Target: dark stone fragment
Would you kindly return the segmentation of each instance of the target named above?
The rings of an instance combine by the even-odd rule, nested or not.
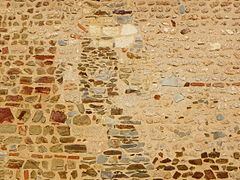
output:
[[[217,177],[221,179],[228,178],[228,172],[221,171],[223,172],[217,172]]]
[[[132,164],[128,166],[127,169],[128,170],[134,170],[145,169],[145,167],[141,164]]]
[[[182,157],[183,156],[183,152],[174,152],[176,153],[176,157]]]
[[[216,165],[210,165],[210,168],[213,170],[219,170],[219,167]]]
[[[152,162],[154,165],[158,160],[158,158],[156,156]]]
[[[82,172],[82,176],[87,176],[87,175],[92,177],[96,177],[97,176],[97,172],[92,168],[88,169],[86,170],[88,171]]]
[[[76,179],[78,175],[77,170],[73,170],[71,173],[72,178],[75,179]]]
[[[186,29],[183,29],[179,32],[184,35],[192,31],[188,28],[184,28]]]
[[[240,153],[238,152],[234,152],[233,156],[234,156],[235,159],[240,159]]]
[[[193,176],[192,177],[196,179],[200,179],[204,174],[201,172],[194,172]]]
[[[165,159],[159,162],[164,163],[168,163],[172,161],[168,158]]]
[[[208,156],[207,152],[203,152],[201,155],[201,158],[207,158]]]
[[[209,153],[209,157],[213,158],[217,158],[215,157],[219,158],[220,156],[220,152],[218,152],[214,151],[214,152]]]
[[[9,159],[6,164],[6,167],[14,169],[19,169],[23,166],[24,160]]]
[[[202,161],[209,163],[215,163],[213,159],[211,159],[207,158],[209,159],[205,159]]]
[[[189,168],[185,165],[177,165],[177,169],[183,171],[189,170],[187,169]]]
[[[231,171],[236,170],[239,168],[235,166],[227,166],[226,170],[227,168],[227,171]]]
[[[51,113],[51,120],[56,122],[63,123],[66,121],[67,117],[64,113],[65,112],[57,111],[53,110]]]
[[[204,172],[205,176],[204,176],[207,180],[212,179],[216,179],[216,178],[212,170],[208,169],[210,170],[204,170]]]
[[[184,86],[185,87],[189,87],[190,85],[189,81],[188,83],[187,81]]]
[[[173,166],[166,166],[165,165],[164,170],[169,171],[171,171],[175,169],[175,167]]]
[[[120,155],[123,153],[121,151],[115,150],[108,150],[103,152],[105,153],[103,154],[108,155]]]
[[[174,179],[178,179],[181,175],[182,174],[176,171],[173,176]]]
[[[124,15],[127,14],[131,14],[133,12],[130,10],[127,11],[123,10],[114,10],[113,13],[116,14]]]
[[[192,159],[194,160],[189,160],[189,163],[195,165],[202,165],[202,160],[200,159]]]
[[[72,144],[70,145],[66,145],[64,146],[65,150],[65,152],[70,153],[86,153],[87,151],[86,145]]]
[[[14,118],[11,112],[10,108],[0,108],[0,123],[1,123],[5,122],[3,121],[12,122],[13,119],[14,121]]]

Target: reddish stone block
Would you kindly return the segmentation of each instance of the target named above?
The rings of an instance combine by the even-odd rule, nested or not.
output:
[[[31,95],[33,90],[33,87],[25,86],[21,88],[23,89],[19,92],[22,94],[27,95]]]
[[[47,65],[52,65],[53,63],[53,61],[45,61],[44,64]]]
[[[14,121],[14,118],[11,112],[10,108],[0,108],[0,123],[1,123],[5,122],[3,121],[12,122],[13,119]]]
[[[232,86],[240,86],[240,82],[236,83],[232,83]]]
[[[155,95],[154,98],[156,100],[160,100],[161,95],[160,97],[160,95]]]
[[[35,93],[38,93],[49,94],[51,89],[48,87],[36,87],[35,89]]]
[[[8,47],[4,47],[3,49],[2,47],[2,54],[8,54],[9,52]]]
[[[38,60],[43,60],[50,59],[54,59],[55,56],[51,55],[35,55],[34,57]]]
[[[191,83],[191,86],[204,86],[206,84],[202,83]]]
[[[28,85],[32,84],[32,77],[24,77],[26,76],[20,78],[20,84],[30,84]]]
[[[12,68],[8,70],[7,73],[9,75],[14,75],[21,74],[22,73],[20,69],[18,68]]]
[[[80,159],[80,157],[78,156],[68,156],[68,159]]]
[[[24,180],[29,180],[29,171],[28,170],[24,170]]]
[[[79,24],[77,24],[80,29],[87,33],[88,33],[88,31],[85,27],[78,23]]]
[[[51,113],[51,120],[56,122],[63,123],[66,121],[67,117],[64,113],[65,112],[57,111],[53,110]]]
[[[9,156],[19,156],[19,153],[9,153]]]
[[[36,83],[54,83],[55,80],[54,77],[49,76],[45,76],[43,77],[42,77],[37,80],[36,79]]]
[[[30,157],[34,158],[38,158],[42,159],[43,157],[43,155],[36,154],[32,154],[32,156]]]

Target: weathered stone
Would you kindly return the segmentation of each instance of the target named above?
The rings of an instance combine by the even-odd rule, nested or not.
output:
[[[176,94],[172,97],[174,97],[174,101],[177,103],[183,100],[184,100],[184,96],[181,94]]]
[[[210,50],[213,51],[219,51],[221,48],[221,44],[219,43],[210,43],[210,48],[211,46]]]
[[[39,125],[31,125],[29,128],[29,134],[32,135],[37,135],[41,134],[42,130],[42,127]]]
[[[119,108],[112,108],[111,111],[111,115],[121,115],[123,113],[123,109]]]
[[[101,177],[104,179],[112,179],[113,175],[114,174],[110,171],[101,171]]]
[[[51,170],[55,171],[64,170],[64,160],[62,159],[53,159],[52,162]]]
[[[224,120],[224,116],[221,114],[217,114],[216,117],[216,119],[220,121],[223,120]]]
[[[103,155],[99,155],[97,158],[97,159],[96,163],[99,164],[103,164],[107,162],[108,158],[107,157]]]
[[[176,171],[173,176],[174,179],[178,179],[181,175],[182,174]]]
[[[213,138],[216,139],[222,138],[226,136],[225,133],[221,132],[213,132]]]
[[[136,27],[134,25],[130,24],[124,24],[122,27],[121,31],[121,35],[132,35],[137,33],[138,31]]]
[[[127,170],[134,170],[145,169],[145,167],[141,164],[130,164],[127,168]]]
[[[193,172],[195,173],[191,176],[196,179],[201,179],[202,178],[204,174],[201,172]]]
[[[48,178],[54,178],[55,176],[54,172],[50,171],[46,171],[48,172],[43,172],[42,175],[43,177]]]
[[[44,136],[49,135],[53,135],[54,131],[54,128],[51,126],[48,125],[44,127],[43,130],[43,134]]]
[[[57,133],[58,131],[59,135],[64,136],[69,136],[70,134],[70,127],[68,126],[58,126],[57,129]]]
[[[24,121],[30,120],[29,119],[31,115],[30,110],[30,109],[18,109],[17,112],[17,119]]]
[[[87,176],[96,177],[97,176],[97,172],[92,168],[88,169],[87,170],[87,171],[82,172],[82,176]]]
[[[60,137],[60,142],[63,143],[73,143],[74,142],[76,138],[74,137]]]
[[[41,169],[39,168],[40,162],[33,160],[27,160],[25,164],[24,165],[23,169]]]
[[[15,119],[14,118],[10,109],[11,108],[0,108],[0,123],[3,123],[4,121],[11,122]]]
[[[126,48],[130,46],[134,41],[134,37],[132,36],[128,37],[121,37],[115,38],[115,47],[120,48]]]
[[[212,170],[204,170],[204,172],[205,176],[203,176],[207,179],[216,179],[216,178]]]
[[[163,86],[170,86],[175,87],[179,86],[178,81],[176,78],[167,78],[160,80],[160,82],[162,85]]]
[[[8,145],[11,144],[20,144],[22,140],[22,137],[12,136],[9,137],[4,140],[4,144]]]
[[[58,145],[54,145],[50,147],[50,152],[59,153],[63,152],[63,149],[62,144],[56,144]]]
[[[195,165],[202,165],[202,160],[200,159],[192,159],[194,160],[189,160],[189,163]]]
[[[108,150],[103,152],[105,153],[103,154],[108,155],[120,155],[123,153],[121,151],[115,150]]]
[[[64,146],[65,152],[70,153],[86,153],[87,151],[87,149],[85,145],[73,144],[69,145],[66,145]]]
[[[73,120],[73,124],[80,126],[86,125],[90,125],[91,124],[91,120],[88,115],[78,115],[74,117]]]
[[[15,125],[1,124],[0,127],[0,133],[6,134],[4,133],[8,134],[11,134],[16,132],[17,126]]]
[[[217,178],[222,179],[228,178],[229,176],[228,177],[228,172],[221,171],[223,172],[217,172]]]
[[[85,109],[83,104],[78,104],[77,107],[79,112],[82,114],[85,112]]]

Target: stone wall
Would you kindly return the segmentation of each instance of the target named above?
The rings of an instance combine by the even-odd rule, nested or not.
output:
[[[0,179],[22,180],[75,179],[79,180],[106,179],[145,179],[154,180],[177,179],[223,179],[240,180],[240,70],[240,0],[0,0],[0,156]]]

